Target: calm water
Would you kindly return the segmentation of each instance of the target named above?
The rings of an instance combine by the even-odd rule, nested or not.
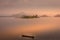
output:
[[[2,34],[6,34],[4,35],[9,34],[14,34],[12,35],[20,34],[20,35],[24,34],[27,35],[25,34],[30,35],[37,35],[39,32],[40,36],[42,34],[53,32],[59,30],[60,30],[60,18],[58,16],[57,18],[51,17],[44,17],[31,19],[24,19],[11,17],[0,17],[0,33]]]

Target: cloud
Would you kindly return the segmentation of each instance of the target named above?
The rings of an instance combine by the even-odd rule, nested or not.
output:
[[[5,15],[5,14],[8,14],[8,13],[10,14],[10,13],[15,13],[16,12],[16,10],[19,10],[20,11],[21,8],[23,8],[23,9],[25,8],[26,9],[28,8],[30,9],[30,8],[49,8],[50,7],[50,8],[54,8],[55,7],[55,8],[60,8],[60,0],[0,0],[0,14],[4,15],[3,14]],[[4,14],[4,13],[6,13]]]
[[[35,7],[59,7],[60,5],[60,0],[0,0],[0,8],[23,8],[26,7],[24,8]]]

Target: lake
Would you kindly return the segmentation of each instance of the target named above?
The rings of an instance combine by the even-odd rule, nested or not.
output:
[[[9,36],[16,35],[24,35],[22,34],[27,35],[32,35],[36,36],[40,35],[48,34],[56,32],[60,30],[60,18],[58,17],[42,17],[38,18],[26,19],[19,18],[11,17],[0,17],[0,35],[6,35],[4,36],[9,35]],[[36,38],[37,38],[38,37],[36,37]]]

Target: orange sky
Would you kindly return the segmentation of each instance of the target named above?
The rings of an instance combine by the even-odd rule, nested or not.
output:
[[[0,15],[11,15],[18,14],[22,14],[25,15],[23,14],[34,15],[32,14],[44,15],[45,14],[51,16],[58,14],[60,14],[60,9],[58,8],[29,8],[27,9],[10,9],[2,10],[0,11]],[[24,14],[22,13],[20,12],[24,12]]]
[[[59,10],[60,12],[60,0],[0,0],[0,16],[3,15],[10,15],[14,14],[19,13],[22,11],[26,12],[28,14],[37,14],[35,13],[40,14],[44,14],[51,15],[60,14]],[[22,8],[22,9],[21,10],[21,8]],[[38,9],[37,10],[37,8],[38,8]]]

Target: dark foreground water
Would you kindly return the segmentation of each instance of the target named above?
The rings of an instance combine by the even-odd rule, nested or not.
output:
[[[60,40],[60,18],[58,17],[54,18],[56,17],[44,17],[31,19],[24,19],[11,17],[0,17],[0,39],[3,40],[1,39],[6,40],[33,40],[33,39],[25,37],[20,36],[23,35],[33,35],[35,37],[34,40]]]

